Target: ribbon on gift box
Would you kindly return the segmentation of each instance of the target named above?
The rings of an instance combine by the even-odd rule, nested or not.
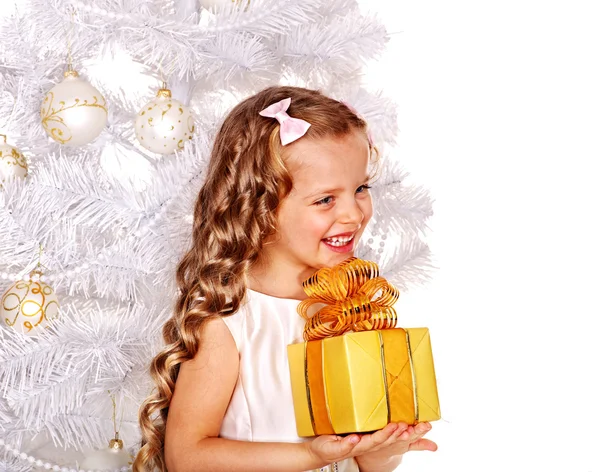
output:
[[[391,421],[411,423],[439,419],[439,405],[427,328],[389,329],[396,327],[397,315],[393,306],[399,297],[399,291],[379,275],[379,267],[373,262],[351,258],[333,267],[321,269],[302,284],[309,298],[299,304],[298,312],[306,321],[303,343],[288,346],[288,350],[298,434],[302,436],[370,431],[381,428]],[[421,394],[417,395],[417,382],[421,385]],[[416,353],[418,360],[412,359]]]
[[[309,298],[299,304],[298,313],[307,321],[304,332],[304,340],[309,341],[340,335],[350,331],[376,330],[394,328],[397,321],[397,315],[393,306],[399,297],[399,291],[379,274],[379,269],[376,263],[352,257],[334,267],[321,269],[303,283],[303,289]],[[326,304],[314,314],[310,315],[310,308],[316,304]]]

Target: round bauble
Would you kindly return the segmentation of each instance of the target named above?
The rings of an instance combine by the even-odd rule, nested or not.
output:
[[[47,134],[58,143],[70,146],[81,146],[89,143],[99,136],[106,124],[108,115],[106,101],[99,91],[86,81],[80,78],[76,71],[70,70],[65,73],[64,80],[52,88],[46,95],[42,103],[41,116],[43,126]]]
[[[50,321],[58,317],[59,306],[57,298],[52,287],[39,280],[19,280],[9,287],[0,300],[0,316],[6,326],[10,327],[16,331],[28,335],[37,335],[49,325]],[[30,274],[30,278],[42,275],[35,271]]]
[[[111,440],[107,448],[93,451],[85,456],[87,457],[78,465],[82,469],[95,469],[103,470],[110,469],[114,470],[130,464],[133,460],[130,454],[127,453],[123,446],[123,442],[119,439],[118,440],[118,433],[115,438]]]
[[[1,182],[8,178],[12,177],[25,178],[28,172],[28,167],[26,159],[23,155],[17,148],[6,143],[6,136],[0,134],[0,182]]]
[[[140,145],[152,152],[165,155],[183,149],[185,142],[191,139],[195,129],[194,121],[189,108],[171,97],[171,90],[162,87],[158,92],[156,98],[146,104],[138,114],[135,123],[135,132]]]

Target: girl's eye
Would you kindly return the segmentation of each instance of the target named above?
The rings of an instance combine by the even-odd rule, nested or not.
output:
[[[329,196],[315,202],[315,205],[326,205],[332,203],[333,199],[333,197]]]
[[[358,189],[357,188],[356,193],[363,193],[366,191],[367,191],[372,188],[370,185],[366,184],[359,186]]]

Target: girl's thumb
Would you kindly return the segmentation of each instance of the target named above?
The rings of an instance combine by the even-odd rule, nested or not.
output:
[[[422,438],[414,442],[409,445],[409,451],[437,451],[437,444],[429,439]]]
[[[332,436],[331,437],[332,440],[328,441],[324,444],[324,450],[327,450],[327,453],[332,455],[336,457],[344,457],[351,453],[351,452],[361,439],[356,435],[350,435],[350,436],[343,438]]]
[[[352,451],[351,450],[359,443],[360,439],[361,438],[357,435],[351,435],[346,437],[341,441],[343,448],[346,452]]]

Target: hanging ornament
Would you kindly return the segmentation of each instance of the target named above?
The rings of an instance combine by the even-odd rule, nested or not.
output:
[[[99,469],[101,470],[110,469],[114,470],[126,466],[131,465],[133,461],[133,457],[124,449],[123,441],[119,437],[119,431],[117,427],[116,414],[116,401],[114,395],[111,395],[113,410],[112,416],[114,429],[114,438],[110,440],[108,448],[96,450],[88,454],[79,466],[80,469]],[[121,412],[121,418],[120,425],[122,424],[123,416],[123,412]]]
[[[189,108],[171,97],[171,92],[163,82],[163,87],[158,91],[155,99],[146,104],[138,114],[135,123],[135,133],[140,144],[149,151],[163,155],[170,154],[177,150],[182,150],[186,141],[192,138],[195,128],[194,121]]]
[[[117,469],[131,464],[133,459],[131,455],[124,449],[123,441],[119,438],[119,434],[117,431],[114,438],[110,440],[108,447],[104,449],[95,450],[88,454],[85,458],[78,466],[82,469],[92,469],[96,470]]]
[[[0,143],[0,182],[10,177],[14,176],[20,178],[25,178],[28,173],[27,161],[23,155],[17,148],[7,144],[6,136],[1,134],[0,137],[4,141]]]
[[[43,126],[47,134],[58,143],[70,146],[79,146],[87,144],[94,140],[100,134],[107,122],[108,112],[105,99],[99,91],[86,81],[80,78],[76,71],[69,68],[64,74],[64,80],[52,88],[46,95],[42,103],[41,116]]]
[[[58,317],[59,306],[57,298],[52,287],[40,280],[42,272],[37,269],[31,272],[28,280],[18,280],[5,292],[0,301],[0,316],[6,325],[23,334],[36,335],[49,326],[49,322]]]

